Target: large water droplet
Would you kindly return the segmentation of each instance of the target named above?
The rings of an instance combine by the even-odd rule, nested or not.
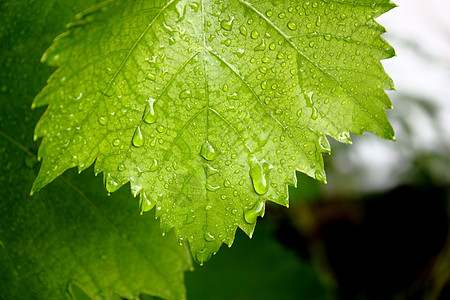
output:
[[[260,34],[259,33],[257,30],[253,30],[251,33],[251,38],[256,39],[258,38]]]
[[[149,169],[150,172],[154,172],[158,169],[159,165],[158,161],[155,159],[153,159],[152,163]]]
[[[247,32],[248,32],[246,27],[243,25],[242,24],[239,28],[240,33],[245,36],[247,36]]]
[[[264,38],[263,38],[260,44],[253,49],[256,51],[264,51],[266,48],[266,43]]]
[[[154,98],[150,98],[146,101],[148,101],[148,105],[143,121],[149,124],[152,124],[156,122],[156,117],[154,109],[154,104],[155,100]]]
[[[256,221],[258,216],[261,216],[261,218],[264,214],[264,201],[262,201],[255,203],[254,206],[249,209],[245,209],[244,212],[244,218],[246,222],[250,224],[254,224]]]
[[[155,206],[156,202],[157,201],[153,201],[146,196],[145,192],[143,192],[140,194],[139,207],[140,213],[141,215],[144,213],[149,211]]]
[[[329,154],[331,153],[331,147],[327,138],[325,137],[327,136],[320,136],[319,139],[319,145],[322,152]]]
[[[136,147],[142,147],[144,144],[144,138],[141,131],[140,127],[137,127],[133,136],[132,140],[132,144]]]
[[[108,192],[108,194],[117,191],[120,187],[120,185],[112,178],[110,174],[108,174],[104,176],[104,183],[106,188]]]
[[[218,173],[218,170],[214,168],[208,164],[206,164],[204,168],[205,170],[205,174],[206,172],[207,177],[209,177]]]
[[[226,30],[229,31],[233,30],[232,29],[232,25],[234,18],[235,17],[231,17],[229,20],[225,20],[221,21],[221,27]]]
[[[196,261],[201,265],[199,266],[203,266],[204,262],[208,261],[212,255],[212,253],[211,251],[207,249],[202,249],[204,250],[197,251],[194,253],[194,257]]]
[[[220,154],[214,146],[210,141],[205,141],[205,142],[202,146],[200,151],[200,155],[206,160],[211,161],[216,159],[219,155]]]
[[[295,30],[297,28],[297,24],[292,21],[290,21],[289,23],[288,21],[287,27],[292,30]]]
[[[253,185],[255,192],[260,195],[264,195],[268,191],[269,187],[269,172],[271,166],[264,161],[259,161],[254,157],[252,157],[249,162],[250,166],[250,175]]]

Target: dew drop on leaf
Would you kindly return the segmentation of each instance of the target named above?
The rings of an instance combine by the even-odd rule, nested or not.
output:
[[[292,21],[290,21],[287,25],[288,28],[292,30],[295,30],[297,27],[296,23],[295,23]]]
[[[121,142],[120,139],[114,139],[112,143],[114,147],[115,146],[116,147],[120,145]]]
[[[219,188],[220,190],[220,186],[215,186],[210,184],[206,184],[206,186],[205,186],[208,191],[214,192],[218,190]]]
[[[207,242],[211,242],[215,241],[215,237],[209,232],[205,232],[204,237],[204,238]]]
[[[240,33],[245,36],[247,36],[247,32],[248,32],[246,27],[243,25],[242,24],[239,28]]]
[[[229,31],[233,30],[232,29],[232,25],[234,18],[235,17],[231,17],[229,20],[225,20],[221,21],[221,27],[226,30]]]
[[[331,153],[331,147],[328,140],[325,136],[320,136],[319,141],[319,145],[322,152],[329,154]]]
[[[154,160],[153,158],[152,163],[149,169],[150,172],[154,172],[158,169],[159,165],[158,161],[155,158]]]
[[[137,127],[134,134],[132,139],[132,143],[135,147],[139,148],[143,146],[144,144],[144,138],[141,131],[140,127]]]
[[[98,120],[99,124],[104,126],[106,125],[108,120],[107,119],[106,117],[102,116],[98,118]]]
[[[209,177],[218,173],[218,170],[214,168],[208,164],[206,164],[204,168],[205,170],[206,175]]]
[[[256,193],[260,195],[264,195],[268,191],[269,187],[269,169],[268,164],[263,161],[262,162],[258,161],[254,156],[250,160],[250,175],[253,185],[253,187]]]
[[[257,30],[253,30],[251,33],[251,38],[256,39],[259,37],[259,32]]]
[[[205,160],[210,161],[214,160],[218,157],[220,153],[217,151],[212,143],[208,141],[204,141],[206,142],[202,145],[200,152],[200,154]]]
[[[148,124],[152,124],[156,122],[156,117],[154,109],[154,105],[155,99],[151,98],[149,98],[148,101],[148,105],[146,113],[143,120]]]
[[[146,212],[150,211],[155,205],[156,203],[155,201],[151,201],[146,195],[144,191],[140,194],[139,207],[140,213],[141,215]]]
[[[254,206],[249,209],[245,209],[244,212],[244,218],[246,222],[250,224],[254,224],[256,221],[258,216],[261,216],[261,218],[264,214],[264,201],[260,201],[256,203],[255,202]]]
[[[203,249],[195,252],[194,255],[195,260],[201,265],[199,266],[203,266],[203,263],[209,260],[212,255],[212,253],[211,251],[207,249]]]
[[[119,172],[123,172],[126,168],[126,166],[122,163],[118,165],[118,170]]]
[[[191,95],[191,91],[189,89],[185,89],[187,90],[183,90],[180,94],[180,96],[179,94],[180,99],[186,99],[190,97]]]
[[[316,170],[315,175],[316,180],[321,181],[319,182],[327,183],[325,174],[323,170]]]

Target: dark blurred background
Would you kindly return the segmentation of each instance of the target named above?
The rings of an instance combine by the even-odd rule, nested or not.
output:
[[[449,221],[450,153],[450,32],[450,1],[397,0],[398,7],[377,20],[390,31],[383,36],[396,50],[397,56],[382,63],[396,84],[397,90],[389,93],[395,109],[388,114],[396,132],[397,142],[385,141],[369,133],[363,136],[352,136],[354,144],[350,146],[332,142],[333,155],[325,158],[329,184],[326,186],[298,173],[299,189],[290,189],[292,207],[288,209],[269,204],[265,218],[259,221],[252,242],[240,231],[232,248],[222,250],[205,266],[187,274],[188,299],[396,299],[450,299],[450,252]]]

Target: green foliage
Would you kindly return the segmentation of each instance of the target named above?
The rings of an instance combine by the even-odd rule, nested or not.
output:
[[[29,192],[38,170],[36,156],[37,148],[32,139],[33,129],[42,111],[31,111],[30,106],[34,96],[38,93],[53,70],[41,64],[39,59],[56,34],[64,30],[64,26],[76,12],[90,7],[95,1],[46,1],[12,1],[0,2],[0,88],[0,103],[2,108],[0,119],[0,299],[70,299],[85,299],[78,296],[85,294],[91,298],[109,299],[111,294],[116,293],[129,298],[135,298],[141,291],[169,299],[180,299],[185,298],[184,271],[190,267],[191,259],[185,248],[179,246],[173,234],[162,238],[158,222],[149,215],[141,217],[137,214],[135,201],[127,191],[121,191],[108,198],[105,194],[101,179],[93,177],[92,171],[78,176],[73,170],[58,179],[44,190],[30,198]]]
[[[326,135],[350,144],[349,131],[359,134],[368,131],[393,140],[393,131],[386,117],[385,109],[392,106],[383,89],[394,88],[390,79],[384,72],[379,60],[394,56],[394,51],[379,35],[385,31],[373,19],[395,6],[387,0],[343,2],[335,1],[192,1],[186,0],[106,2],[77,16],[44,56],[43,61],[60,68],[50,77],[48,86],[35,98],[34,106],[50,105],[35,129],[35,138],[44,137],[38,153],[43,162],[32,191],[39,190],[69,168],[77,166],[80,173],[95,162],[95,173],[102,172],[107,190],[112,193],[129,181],[133,195],[140,195],[141,212],[145,212],[156,206],[156,216],[160,218],[163,234],[174,227],[180,240],[188,241],[195,259],[202,264],[225,243],[231,246],[237,226],[251,237],[258,216],[263,216],[266,199],[288,207],[287,184],[296,185],[295,170],[325,182],[322,154],[331,152]]]
[[[186,274],[187,299],[213,299],[217,300],[234,299],[277,299],[290,300],[307,299],[320,300],[331,299],[330,295],[331,289],[323,284],[318,276],[317,271],[313,269],[312,265],[300,259],[298,255],[288,250],[278,243],[270,223],[263,220],[251,241],[241,232],[237,232],[235,244],[231,249],[225,249],[221,251],[203,267]]]

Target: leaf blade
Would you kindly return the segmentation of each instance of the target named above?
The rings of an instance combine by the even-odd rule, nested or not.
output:
[[[378,36],[385,30],[372,19],[394,6],[388,1],[344,3],[332,2],[274,1],[266,3],[240,0],[216,3],[205,1],[114,2],[90,24],[72,30],[70,34],[59,39],[47,53],[47,59],[61,68],[53,76],[49,85],[35,100],[36,105],[51,103],[46,115],[37,125],[36,134],[44,138],[38,154],[45,159],[32,190],[38,190],[68,168],[77,166],[81,172],[95,161],[95,173],[103,172],[107,191],[114,192],[130,180],[133,195],[140,194],[141,202],[155,207],[164,233],[176,226],[179,237],[189,241],[195,259],[202,263],[220,248],[222,243],[232,244],[237,226],[251,237],[258,216],[263,217],[265,200],[288,206],[287,184],[296,185],[295,170],[326,182],[322,154],[330,151],[326,135],[347,143],[351,142],[349,132],[371,131],[385,138],[393,139],[394,134],[384,111],[391,104],[383,90],[393,88],[392,82],[384,72],[379,60],[394,55],[392,48]],[[63,83],[68,79],[82,86],[82,92],[72,84]],[[75,54],[87,50],[86,59]],[[75,72],[70,69],[73,64],[78,66]]]

